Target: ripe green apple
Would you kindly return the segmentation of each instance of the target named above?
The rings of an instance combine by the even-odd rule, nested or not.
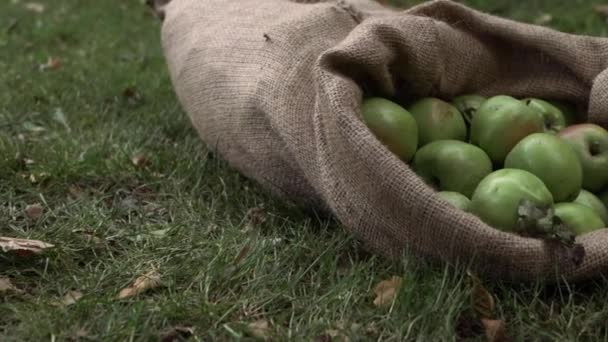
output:
[[[471,201],[464,195],[457,192],[445,191],[441,191],[436,194],[448,202],[453,206],[464,211],[468,211]]]
[[[551,104],[557,108],[561,111],[564,117],[565,121],[565,125],[568,126],[576,124],[582,122],[581,117],[578,113],[578,111],[576,107],[568,102],[555,100],[546,100]]]
[[[540,179],[530,172],[524,170],[504,168],[500,170],[494,171],[483,179],[475,190],[471,199],[470,211],[488,224],[498,229],[506,231],[517,231],[521,229],[520,224],[519,210],[521,205],[526,201],[530,203],[540,210],[546,210],[553,205],[553,199],[551,193]]]
[[[598,196],[598,197],[606,207],[607,209],[608,207],[608,190],[604,190],[604,191],[599,193]]]
[[[559,202],[563,202],[572,201],[578,196],[582,186],[583,179],[582,168],[576,153],[568,143],[562,139],[552,134],[546,133],[533,133],[523,139],[510,151],[505,160],[504,167],[525,170],[530,172],[542,180],[552,194],[554,201]]]
[[[468,95],[463,95],[453,98],[451,102],[460,112],[462,114],[467,125],[470,125],[475,114],[477,110],[481,107],[482,103],[486,101],[486,98],[480,95],[472,94],[466,94]]]
[[[527,106],[522,102],[510,96],[499,95],[490,98],[483,103],[474,116],[471,126],[471,143],[479,146],[485,151],[496,165],[502,165],[506,156],[513,147],[522,139],[530,134],[544,131],[544,120],[542,114],[538,111]]]
[[[564,139],[574,148],[581,163],[583,172],[583,188],[593,192],[600,191],[604,186],[608,185],[608,131],[598,125],[588,123],[584,124],[579,124],[567,127],[558,134],[563,139]]]
[[[364,121],[375,136],[392,152],[405,162],[409,162],[416,152],[418,145],[418,129],[416,121],[409,112],[399,105],[389,100],[383,98],[373,97],[364,99],[361,109]]]
[[[550,133],[557,133],[566,127],[566,120],[561,110],[550,103],[544,100],[535,98],[527,98],[522,100],[526,105],[540,112],[543,116],[544,120],[545,132]]]
[[[605,224],[597,213],[592,209],[579,203],[567,202],[555,204],[554,208],[556,216],[577,235],[579,235],[599,229],[604,228]]]
[[[608,210],[604,203],[597,196],[592,193],[588,191],[583,189],[580,193],[578,197],[573,202],[584,205],[594,210],[600,217],[605,224],[608,224]]]
[[[480,181],[486,176],[492,172],[492,164],[485,152],[478,147],[458,140],[440,140],[428,144],[420,148],[416,154],[412,163],[414,171],[425,180],[428,184],[437,188],[443,191],[451,191],[458,192],[466,196],[471,196]]]
[[[463,118],[460,112],[452,105],[440,99],[427,97],[419,100],[414,103],[409,107],[409,111],[413,116],[417,122],[419,135],[419,146],[421,147],[433,141],[450,139],[463,141],[466,139],[467,129]]]

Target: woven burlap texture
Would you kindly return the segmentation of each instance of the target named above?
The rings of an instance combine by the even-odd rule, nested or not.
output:
[[[479,12],[450,1],[432,1],[405,11],[385,8],[371,1],[205,0],[173,0],[163,8],[162,42],[173,84],[179,100],[203,140],[243,174],[255,180],[278,196],[329,211],[355,236],[373,251],[389,258],[401,257],[404,251],[453,263],[470,263],[473,269],[488,276],[525,281],[540,278],[578,280],[599,275],[608,270],[608,230],[601,230],[581,236],[577,240],[585,247],[586,256],[582,264],[576,267],[562,248],[533,238],[525,238],[493,229],[472,215],[453,208],[439,198],[406,164],[395,157],[374,137],[361,120],[360,106],[364,93],[402,99],[430,96],[448,98],[463,93],[502,94],[569,100],[585,107],[591,122],[608,126],[608,39],[562,33],[547,28],[515,22]]]

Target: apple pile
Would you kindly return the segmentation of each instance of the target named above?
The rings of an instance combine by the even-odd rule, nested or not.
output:
[[[533,98],[518,99],[503,95],[487,98],[477,95],[462,95],[448,102],[430,97],[417,100],[406,108],[387,99],[374,97],[364,99],[362,106],[363,120],[376,137],[392,152],[405,162],[428,184],[436,190],[439,196],[455,207],[474,214],[488,224],[500,230],[531,236],[544,236],[573,241],[575,236],[608,226],[608,131],[598,125],[580,122],[575,110],[564,103]]]

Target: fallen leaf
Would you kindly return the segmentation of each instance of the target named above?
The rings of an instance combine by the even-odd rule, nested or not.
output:
[[[64,297],[60,300],[59,304],[63,306],[67,306],[75,304],[83,295],[80,291],[74,290],[70,291],[68,291]]]
[[[138,154],[134,156],[131,159],[132,164],[137,167],[146,167],[151,165],[151,163],[149,159],[148,160],[144,154]]]
[[[172,328],[163,334],[161,338],[161,342],[170,342],[183,341],[187,339],[193,335],[194,331],[192,327],[177,326]]]
[[[249,332],[250,330],[251,335],[257,338],[264,339],[264,340],[268,339],[270,332],[270,327],[268,321],[264,319],[261,319],[254,322],[248,324]]]
[[[43,4],[35,2],[29,2],[24,5],[25,9],[26,9],[39,14],[44,12],[45,11],[45,7]]]
[[[601,4],[593,6],[593,9],[596,13],[601,14],[605,16],[608,16],[608,4]]]
[[[495,306],[495,302],[493,297],[483,286],[479,278],[469,272],[468,274],[472,282],[472,292],[471,297],[473,310],[482,318],[486,318],[490,319],[494,317]]]
[[[132,285],[128,287],[121,290],[118,296],[118,299],[122,299],[132,297],[151,289],[155,288],[160,286],[160,275],[155,269],[143,275],[136,279]]]
[[[27,205],[25,209],[25,213],[27,217],[33,220],[38,220],[42,215],[44,211],[44,208],[38,203],[34,203],[36,204]]]
[[[14,286],[11,281],[10,278],[4,276],[0,276],[0,294],[6,292],[11,291],[17,293],[19,293],[24,292]]]
[[[57,70],[61,68],[63,64],[60,58],[56,57],[48,57],[46,64],[42,64],[38,67],[40,71],[51,70]]]
[[[485,333],[486,337],[489,342],[505,342],[509,340],[506,334],[506,329],[504,320],[495,320],[483,318],[481,320]]]
[[[402,277],[394,276],[390,279],[381,281],[375,286],[374,291],[376,297],[373,302],[374,305],[378,307],[384,307],[391,304],[394,299],[398,289],[402,282]]]
[[[68,123],[64,112],[63,112],[62,108],[56,108],[52,116],[55,121],[61,124],[65,128],[67,132],[71,132],[71,128]]]
[[[550,23],[553,19],[552,15],[547,13],[544,13],[542,14],[534,20],[534,23],[538,25],[544,25]]]
[[[27,257],[31,256],[35,254],[41,254],[46,249],[54,247],[54,245],[37,240],[20,239],[16,238],[4,237],[0,237],[0,247],[4,253],[10,252],[15,254],[21,257]]]

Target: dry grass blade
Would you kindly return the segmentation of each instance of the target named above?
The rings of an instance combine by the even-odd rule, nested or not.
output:
[[[147,273],[143,275],[136,279],[132,285],[128,287],[121,290],[118,296],[118,299],[122,299],[132,297],[146,291],[160,286],[160,274],[155,270]]]
[[[398,289],[401,285],[402,281],[401,277],[394,276],[389,279],[379,282],[374,289],[376,297],[373,302],[374,305],[378,307],[384,307],[391,304],[394,299]]]

